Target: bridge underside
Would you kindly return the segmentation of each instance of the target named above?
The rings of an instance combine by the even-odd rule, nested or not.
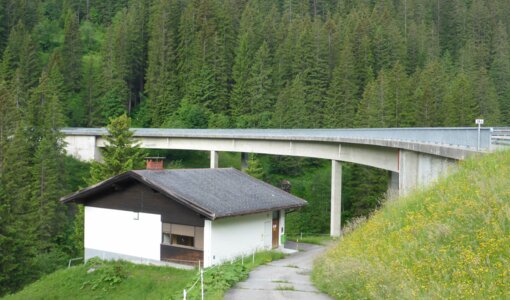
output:
[[[339,236],[341,232],[341,192],[342,162],[347,162],[365,165],[390,171],[392,175],[389,190],[400,195],[405,194],[417,187],[425,186],[447,172],[455,163],[455,159],[448,158],[433,154],[395,148],[363,144],[315,141],[259,139],[211,138],[159,137],[138,137],[141,148],[154,149],[196,150],[211,152],[211,168],[218,167],[218,152],[234,152],[307,157],[332,160],[331,205],[331,226],[330,231],[332,236]],[[105,145],[105,140],[101,137],[91,136],[69,135],[64,139],[67,143],[66,150],[69,154],[81,160],[101,160],[101,155],[99,149]]]

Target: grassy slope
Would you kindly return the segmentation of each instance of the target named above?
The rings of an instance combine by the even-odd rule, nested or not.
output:
[[[421,191],[387,204],[366,223],[343,239],[316,262],[313,272],[313,280],[320,289],[339,299],[365,299],[388,298],[392,299],[439,298],[475,298],[479,299],[496,298],[510,298],[510,152],[506,151],[464,161],[459,171],[441,181],[429,189]]]
[[[199,277],[197,270],[183,270],[166,267],[139,265],[123,261],[117,262],[100,262],[101,266],[94,272],[87,273],[91,266],[90,262],[86,265],[82,265],[60,270],[45,276],[16,294],[7,296],[4,300],[31,299],[182,299],[183,289],[189,289]],[[246,278],[249,271],[259,265],[264,264],[283,257],[283,253],[270,251],[256,253],[254,264],[251,258],[246,258],[242,266],[240,260],[205,270],[204,279],[207,299],[218,300],[223,298],[223,293],[236,283]],[[195,285],[188,295],[188,299],[199,299],[199,285]],[[122,279],[117,283],[110,283],[119,278],[118,274],[123,274]]]
[[[60,270],[46,276],[35,282],[16,294],[7,297],[4,299],[123,299],[158,299],[167,298],[180,292],[192,279],[195,275],[196,271],[152,266],[137,265],[121,261],[120,266],[128,276],[118,284],[111,287],[105,282],[94,289],[89,285],[84,285],[85,282],[101,281],[103,273],[96,271],[87,274],[89,267],[85,265],[78,266]]]

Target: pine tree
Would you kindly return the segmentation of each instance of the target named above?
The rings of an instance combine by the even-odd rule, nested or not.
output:
[[[82,56],[83,48],[79,28],[78,18],[75,12],[71,11],[68,11],[65,19],[64,32],[64,42],[62,48],[62,63],[61,70],[63,77],[64,75],[65,86],[68,91],[74,93],[79,92],[81,87],[82,73]]]
[[[160,126],[168,116],[178,109],[180,100],[178,90],[178,84],[176,71],[177,65],[176,52],[177,30],[177,3],[174,1],[165,1],[161,0],[154,2],[151,8],[150,20],[149,24],[150,30],[150,37],[148,47],[148,66],[146,79],[147,83],[145,89],[148,95],[151,124],[154,126]]]
[[[450,78],[440,60],[434,60],[429,62],[423,70],[418,74],[415,77],[416,86],[413,97],[413,101],[416,107],[414,119],[416,126],[423,127],[441,126],[443,123],[445,109],[443,109],[446,90],[446,86],[449,82]]]
[[[475,75],[474,79],[476,83],[474,86],[474,95],[476,103],[478,110],[475,115],[475,117],[484,118],[486,121],[487,126],[494,126],[500,124],[500,112],[498,103],[497,92],[494,84],[488,74],[487,70],[484,68],[480,68],[479,72]]]
[[[494,57],[491,65],[490,74],[496,88],[501,116],[502,124],[506,125],[510,125],[510,81],[507,79],[510,78],[510,46],[508,36],[503,24],[501,21],[498,25],[494,39]]]
[[[333,71],[331,83],[328,90],[328,94],[326,100],[324,116],[325,120],[325,126],[332,128],[344,128],[353,127],[354,123],[352,120],[356,113],[358,106],[358,89],[354,67],[354,57],[349,42],[346,42],[343,46],[337,67]]]
[[[310,124],[306,122],[309,121],[309,117],[306,112],[304,101],[305,97],[305,89],[303,81],[299,75],[294,78],[294,79],[289,85],[282,90],[275,105],[275,109],[272,120],[272,126],[278,128],[309,128]]]
[[[33,96],[37,99],[33,105],[38,105],[38,113],[41,117],[36,127],[40,129],[39,141],[36,147],[32,170],[34,179],[32,188],[33,200],[37,204],[38,210],[38,239],[41,244],[40,249],[47,252],[57,242],[56,238],[61,234],[65,221],[64,209],[57,200],[65,193],[65,172],[63,168],[65,155],[63,137],[59,130],[65,124],[62,109],[62,100],[65,94],[63,91],[64,79],[57,66],[55,55],[47,69],[41,76],[40,83]]]
[[[141,167],[144,154],[136,143],[133,138],[133,132],[129,131],[131,121],[125,114],[115,118],[111,118],[108,126],[107,127],[109,135],[104,137],[107,143],[101,152],[103,162],[93,162],[90,172],[89,184],[93,184],[111,177],[133,169]]]
[[[261,165],[259,160],[256,158],[254,154],[250,154],[249,156],[248,163],[248,167],[245,171],[246,173],[255,178],[263,180],[264,176],[264,170]]]
[[[444,101],[445,101],[444,108],[446,112],[443,124],[445,126],[468,126],[472,125],[476,116],[478,110],[475,98],[474,97],[474,89],[473,84],[465,72],[459,72],[448,88]]]
[[[253,64],[250,69],[249,79],[247,81],[247,106],[249,107],[252,118],[250,127],[263,128],[269,126],[268,122],[270,119],[273,106],[275,101],[274,94],[273,76],[271,66],[271,59],[267,43],[264,41],[255,55]]]
[[[8,89],[5,81],[0,80],[0,175],[2,172],[2,167],[4,152],[5,146],[6,148],[8,142],[8,138],[13,135],[19,117],[18,112],[16,108],[15,102],[12,95]]]
[[[37,207],[32,200],[31,189],[32,176],[30,143],[26,137],[27,127],[24,123],[20,123],[14,134],[10,139],[5,152],[2,172],[0,176],[0,196],[2,201],[0,208],[6,218],[0,221],[6,225],[0,231],[5,234],[0,240],[0,280],[0,288],[1,292],[9,291],[13,292],[32,280],[34,273],[32,260],[38,252],[38,247],[36,231],[37,217]]]
[[[248,40],[248,34],[246,33],[241,36],[236,54],[233,70],[233,79],[235,82],[233,89],[231,98],[232,114],[235,117],[239,117],[246,114],[251,113],[252,106],[250,104],[248,88],[248,81],[250,73],[250,66],[252,65],[252,61],[249,49]]]
[[[93,127],[97,125],[102,124],[101,120],[101,116],[100,109],[98,101],[98,95],[100,91],[100,84],[98,78],[100,74],[100,64],[97,58],[93,56],[87,56],[84,63],[83,90],[82,89],[83,96],[83,100],[84,104],[82,109],[84,110],[84,118],[83,123],[88,127]]]

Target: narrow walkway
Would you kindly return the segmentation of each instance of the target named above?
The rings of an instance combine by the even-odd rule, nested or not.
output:
[[[299,244],[299,252],[280,260],[274,261],[268,264],[260,266],[253,270],[246,281],[238,283],[235,287],[227,292],[224,299],[229,300],[240,300],[263,299],[267,300],[278,299],[317,299],[319,300],[332,298],[318,291],[311,282],[310,275],[314,259],[325,250],[325,247],[316,245],[306,244]],[[286,244],[286,248],[295,249],[297,244],[290,242]]]

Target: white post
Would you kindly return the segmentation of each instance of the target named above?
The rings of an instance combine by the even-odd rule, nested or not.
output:
[[[477,135],[477,151],[480,151],[481,135],[481,125],[484,124],[484,119],[476,119],[475,122],[478,126]]]
[[[185,288],[183,291],[183,300],[186,300],[187,298],[187,294]]]
[[[201,299],[204,300],[204,286],[203,273],[203,269],[201,269],[200,272],[201,288]]]
[[[214,151],[210,151],[210,168],[218,168],[219,164],[219,157],[218,152],[213,150]]]
[[[341,232],[341,199],[342,177],[342,166],[340,161],[332,160],[332,166],[331,189],[331,208],[330,231],[330,235],[334,237],[340,236]]]

